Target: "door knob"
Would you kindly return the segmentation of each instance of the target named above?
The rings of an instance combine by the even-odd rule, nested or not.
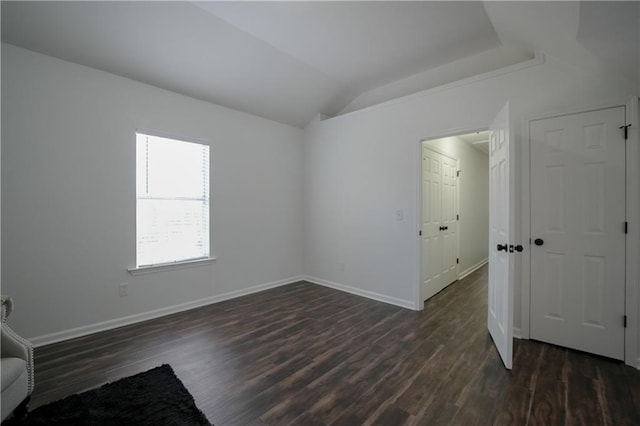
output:
[[[502,251],[503,249],[506,253],[508,249],[508,248],[507,244],[498,244],[497,247],[497,251]]]
[[[524,249],[522,245],[516,245],[514,248],[516,252],[522,252]]]
[[[538,246],[542,246],[544,243],[543,239],[537,238],[534,240],[534,244]]]

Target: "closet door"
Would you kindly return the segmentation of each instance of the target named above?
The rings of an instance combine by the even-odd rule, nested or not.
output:
[[[424,300],[428,299],[448,285],[457,280],[457,241],[458,237],[457,208],[457,160],[435,151],[423,144],[422,196],[423,206],[422,241],[422,284],[421,293]]]
[[[457,280],[457,246],[458,242],[457,199],[457,161],[454,159],[442,154],[442,181],[441,188],[442,198],[441,202],[442,214],[442,245],[441,247],[443,256],[441,289]]]
[[[531,279],[530,324],[531,338],[617,359],[624,359],[625,271],[625,141],[621,127],[625,125],[625,107],[618,107],[550,118],[531,122],[531,236],[534,243],[531,247]]]
[[[423,300],[430,298],[442,288],[442,270],[443,260],[442,243],[443,239],[442,226],[442,156],[423,145],[422,150],[423,154],[422,169],[422,192],[423,212],[422,235],[422,285],[421,292]]]

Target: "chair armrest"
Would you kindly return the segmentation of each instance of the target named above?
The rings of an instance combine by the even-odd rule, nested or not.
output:
[[[6,318],[12,309],[12,302],[10,297],[2,296],[1,302],[2,306],[2,315],[0,337],[0,347],[1,357],[14,357],[22,359],[26,361],[28,373],[28,394],[32,394],[34,383],[34,364],[33,345],[27,340],[18,335],[10,328],[6,322]]]
[[[1,357],[13,357],[22,359],[28,362],[30,355],[30,351],[32,347],[31,343],[19,336],[4,322],[1,329]]]
[[[10,296],[2,295],[0,297],[1,317],[1,321],[4,322],[8,316],[9,316],[13,309],[13,301]]]

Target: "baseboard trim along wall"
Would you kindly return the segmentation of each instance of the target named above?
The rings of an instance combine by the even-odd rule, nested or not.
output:
[[[247,288],[218,295],[133,315],[97,323],[39,336],[27,339],[36,347],[43,346],[125,326],[189,310],[243,296],[301,281],[307,281],[319,285],[378,301],[409,309],[416,310],[413,302],[389,296],[310,276],[300,275],[286,279],[262,284]]]
[[[459,280],[463,279],[464,278],[482,267],[488,263],[488,258],[485,258],[485,259],[472,266],[468,268],[464,271],[459,274],[458,279]]]
[[[222,294],[162,308],[142,313],[106,321],[40,336],[27,339],[36,347],[47,345],[99,332],[113,329],[189,310],[262,291],[305,280],[306,278],[302,276],[296,276],[290,278],[257,285],[251,287]]]
[[[414,302],[401,299],[370,291],[364,290],[346,285],[310,276],[303,276],[302,279],[311,283],[320,285],[337,290],[342,291],[363,297],[401,307],[413,310],[416,310]]]
[[[518,327],[513,327],[513,337],[518,339],[522,339],[521,329]]]

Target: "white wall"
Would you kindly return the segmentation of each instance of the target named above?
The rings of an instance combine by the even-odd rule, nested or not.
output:
[[[417,200],[419,176],[419,141],[487,127],[503,103],[510,99],[516,123],[516,150],[528,115],[628,98],[632,94],[550,58],[542,65],[435,89],[331,119],[311,123],[305,131],[213,105],[116,76],[2,44],[2,155],[0,163],[2,192],[2,292],[13,295],[18,306],[10,321],[18,332],[28,337],[73,332],[73,328],[130,318],[163,309],[248,291],[263,283],[283,283],[302,274],[412,307],[417,279]],[[133,277],[125,271],[135,263],[134,131],[139,128],[211,142],[213,175],[212,204],[214,265]],[[118,297],[118,283],[130,282],[130,296]],[[516,290],[516,327],[520,324],[519,286]],[[396,210],[403,210],[403,221],[396,220]]]
[[[360,94],[341,110],[340,114],[348,113],[377,104],[456,81],[530,59],[533,57],[533,51],[526,53],[519,49],[511,48],[507,46],[501,46],[481,52],[478,54],[459,59],[453,62],[421,72],[383,86],[374,88]]]
[[[458,180],[459,206],[458,210],[460,217],[458,224],[459,239],[458,256],[459,260],[458,271],[460,275],[466,274],[479,264],[488,260],[489,228],[489,160],[487,155],[463,141],[455,137],[440,138],[426,142],[427,146],[432,146],[443,152],[447,153],[458,159],[458,167],[461,172]]]
[[[196,100],[96,70],[2,44],[2,292],[13,296],[17,305],[10,322],[17,332],[31,338],[114,320],[244,290],[260,284],[285,281],[302,273],[302,130]],[[135,265],[135,132],[138,128],[210,142],[212,155],[212,248],[217,259],[212,265],[132,277],[126,269]],[[118,283],[129,282],[129,297],[118,297]]]
[[[525,116],[617,99],[624,100],[633,95],[607,82],[548,57],[545,63],[489,78],[475,78],[466,82],[428,91],[323,121],[316,119],[306,128],[304,156],[305,190],[305,274],[323,280],[345,285],[389,299],[394,298],[412,304],[415,299],[418,267],[417,248],[417,207],[419,168],[417,143],[421,140],[489,127],[495,114],[509,99],[516,124],[514,146],[520,159],[520,143]],[[516,282],[515,307],[515,326],[520,327],[520,280]],[[404,221],[395,221],[395,212],[398,208],[404,210]],[[521,215],[521,205],[515,214]],[[520,178],[515,184],[520,187]]]

